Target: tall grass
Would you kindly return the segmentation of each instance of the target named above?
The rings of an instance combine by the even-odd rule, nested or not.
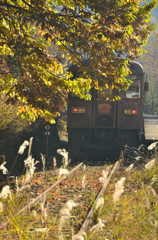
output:
[[[97,177],[97,183],[106,181],[107,173],[104,168],[96,167],[99,174],[96,176],[92,170],[94,167],[85,167],[65,183],[65,194],[69,191],[75,193],[66,198],[66,194],[65,199],[61,204],[57,204],[58,210],[54,212],[54,206],[51,205],[51,198],[58,200],[58,196],[63,192],[58,188],[49,195],[45,196],[39,201],[32,206],[25,212],[21,214],[16,214],[23,206],[35,197],[41,192],[40,183],[47,187],[49,181],[55,182],[59,177],[55,175],[56,161],[54,164],[54,170],[50,173],[51,177],[45,178],[44,175],[48,173],[45,168],[45,162],[43,166],[43,172],[35,173],[37,161],[32,158],[31,151],[32,139],[26,144],[22,145],[28,148],[28,157],[24,162],[26,170],[25,175],[15,179],[13,186],[13,181],[8,180],[8,184],[1,189],[0,196],[0,223],[8,219],[9,225],[0,230],[0,238],[5,239],[61,239],[65,240],[70,239],[77,240],[91,239],[108,240],[112,239],[123,240],[131,239],[154,240],[158,239],[158,172],[158,158],[156,154],[147,160],[136,163],[135,161],[127,167],[122,164],[120,170],[116,172],[107,189],[104,196],[95,202],[95,197],[96,191],[90,185],[92,179]],[[88,209],[95,203],[95,210],[93,218],[90,224],[87,228],[85,232],[78,234],[81,225],[86,217]],[[65,175],[68,171],[67,168],[69,160],[67,151],[61,149],[57,152],[61,152],[63,156],[63,168],[58,169],[58,175],[62,169]],[[86,211],[83,211],[82,201],[86,201],[86,197],[88,203],[86,207]],[[8,173],[3,164],[0,167],[4,173]],[[26,150],[21,148],[20,152]],[[70,185],[71,181],[75,183]],[[41,155],[42,159],[45,156]]]

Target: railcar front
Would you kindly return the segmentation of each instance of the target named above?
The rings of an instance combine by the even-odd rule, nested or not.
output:
[[[69,146],[84,148],[107,148],[117,146],[121,148],[126,144],[137,147],[141,143],[143,126],[143,106],[144,84],[144,74],[143,69],[140,64],[134,62],[130,64],[130,69],[131,73],[128,77],[131,81],[129,88],[125,93],[125,91],[117,92],[117,88],[112,90],[111,94],[117,94],[121,96],[121,100],[117,101],[105,101],[104,95],[105,89],[100,96],[96,89],[91,88],[90,93],[92,97],[90,101],[85,100],[73,95],[72,92],[69,96],[68,113],[68,120],[67,125]]]

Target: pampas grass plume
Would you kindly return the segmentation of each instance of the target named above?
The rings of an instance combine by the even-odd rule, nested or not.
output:
[[[68,200],[70,201],[66,202],[65,207],[71,211],[72,209],[73,208],[77,206],[77,202],[76,204],[73,200]]]
[[[82,179],[82,187],[85,188],[87,183],[89,182],[87,181],[86,180],[86,176],[85,173]]]
[[[107,171],[103,170],[101,174],[103,176],[99,178],[99,180],[101,183],[105,182],[108,176],[109,172],[109,170],[105,170]]]
[[[53,157],[53,163],[54,171],[57,165],[56,161],[56,157]]]
[[[126,179],[127,178],[123,177],[115,184],[115,191],[113,195],[113,200],[114,204],[119,200],[121,195],[124,191],[124,186],[123,185]]]
[[[92,227],[90,231],[93,231],[97,232],[102,231],[102,229],[105,225],[99,217],[98,219],[98,223]]]
[[[83,239],[87,238],[87,236],[85,232],[80,232],[82,233],[75,234],[72,238],[72,240],[85,240]],[[84,235],[85,237],[86,238],[83,237]]]
[[[67,202],[66,203],[60,211],[60,217],[68,218],[72,209],[73,208],[77,206],[77,202],[76,204],[73,200],[70,200]]]
[[[126,171],[127,172],[128,172],[132,170],[134,165],[134,163],[132,164],[124,170]]]
[[[0,202],[0,212],[3,212],[3,204],[4,203]]]
[[[65,239],[63,238],[62,229],[65,222],[69,217],[72,209],[73,208],[77,206],[77,202],[76,204],[73,200],[70,200],[67,202],[66,203],[60,211],[60,216],[58,228],[59,234],[59,239]]]
[[[22,154],[21,155],[23,154],[25,149],[29,144],[29,142],[28,141],[24,141],[22,145],[21,145],[19,149],[18,154]]]
[[[35,166],[38,162],[39,164],[39,161],[36,161],[34,164],[34,158],[31,157],[33,156],[29,156],[26,160],[24,160],[25,167],[29,168],[29,173],[30,171],[31,177],[32,177],[36,168]]]
[[[11,191],[9,185],[7,185],[3,187],[1,193],[0,194],[0,198],[6,199],[7,197],[11,197],[9,198],[12,199]]]
[[[59,176],[68,174],[70,172],[66,169],[63,169],[62,166],[59,170]]]
[[[44,155],[41,153],[40,153],[43,167],[43,173],[45,170],[45,164],[46,162],[45,155]]]
[[[151,151],[152,150],[157,146],[158,142],[154,142],[148,146],[148,150]]]
[[[3,175],[9,174],[8,173],[8,169],[5,167],[3,166],[7,163],[5,162],[3,162],[0,166],[0,170],[2,170]]]
[[[101,197],[97,199],[95,209],[97,210],[99,207],[104,205],[104,199],[105,198]]]
[[[145,169],[149,170],[153,167],[155,163],[155,159],[154,159],[150,161],[145,165]]]
[[[58,148],[57,153],[63,156],[63,160],[62,160],[64,168],[66,168],[70,161],[68,155],[69,153],[65,151],[67,150],[63,149],[59,149]]]

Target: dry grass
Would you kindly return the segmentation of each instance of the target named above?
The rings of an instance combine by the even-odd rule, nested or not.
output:
[[[1,197],[0,201],[3,208],[0,217],[0,223],[8,219],[9,223],[5,228],[0,230],[0,239],[63,239],[76,239],[75,236],[78,232],[90,208],[93,204],[97,193],[103,184],[99,180],[107,166],[93,167],[83,167],[70,177],[66,178],[61,184],[54,189],[50,191],[50,193],[28,209],[28,210],[17,216],[18,211],[33,198],[34,198],[51,185],[57,181],[58,177],[57,173],[59,169],[55,169],[50,171],[38,172],[33,173],[26,186],[22,191],[17,191],[17,187],[14,180],[8,182],[12,192],[12,197],[4,198]],[[137,168],[137,164],[127,171],[123,164],[119,171],[117,171],[111,180],[109,185],[103,197],[101,207],[94,212],[93,220],[83,234],[78,239],[121,240],[134,239],[151,240],[158,239],[158,222],[157,218],[158,212],[158,159],[156,155],[154,157],[155,161],[151,168],[146,168],[145,163],[141,163],[141,168]],[[18,180],[18,187],[21,188],[26,180],[26,176],[21,176]],[[119,189],[120,193],[116,200],[114,197],[116,193],[116,188]],[[118,185],[116,185],[121,178],[125,178]]]

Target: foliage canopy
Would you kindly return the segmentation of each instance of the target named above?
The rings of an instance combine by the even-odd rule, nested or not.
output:
[[[124,90],[128,87],[128,82],[125,77],[128,73],[128,60],[134,60],[141,54],[143,46],[154,27],[150,20],[152,10],[156,7],[157,1],[153,0],[149,3],[144,2],[146,1],[134,0],[67,0],[0,0],[0,40],[1,70],[0,91],[6,95],[7,103],[10,104],[19,103],[19,113],[32,119],[34,119],[39,115],[50,121],[61,111],[66,102],[68,92],[72,90],[82,98],[87,98],[90,96],[85,94],[92,87],[101,88],[98,84],[98,79],[103,82],[103,86],[109,89],[116,88]],[[71,81],[71,74],[66,71],[67,65],[72,63],[78,65],[84,74],[81,78]],[[82,58],[88,58],[89,66],[83,66]],[[117,97],[111,96],[111,100]]]

